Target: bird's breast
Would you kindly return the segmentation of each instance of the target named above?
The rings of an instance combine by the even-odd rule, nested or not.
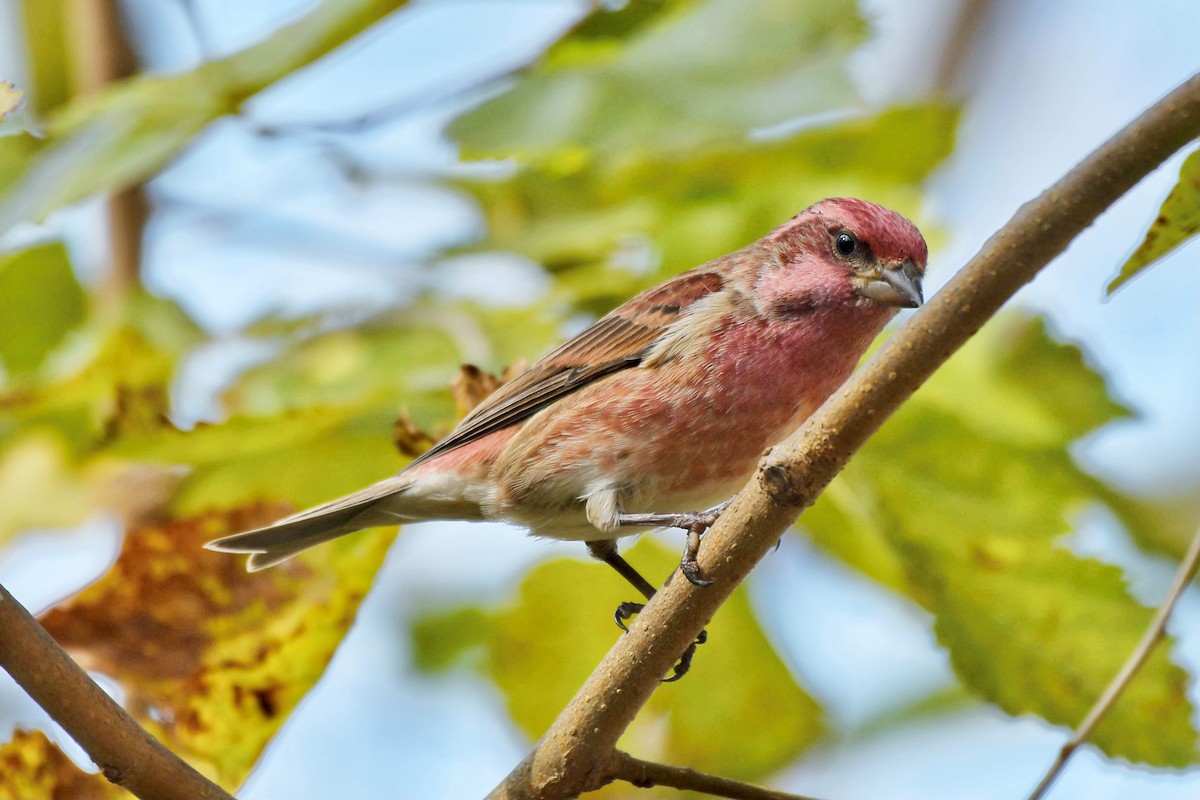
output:
[[[789,434],[846,378],[875,331],[853,338],[814,319],[772,323],[760,318],[741,320],[730,317],[713,328],[712,334],[687,352],[664,363],[622,371],[581,389],[527,421],[497,459],[494,475],[500,514],[515,517],[527,516],[532,509],[575,510],[590,492],[603,488],[619,488],[623,511],[691,511],[724,500],[747,482],[764,450]]]

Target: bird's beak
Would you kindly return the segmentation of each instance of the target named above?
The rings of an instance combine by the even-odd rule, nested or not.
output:
[[[858,291],[862,296],[875,301],[900,308],[917,308],[923,304],[922,285],[921,275],[913,261],[906,261],[899,265],[880,269],[878,273],[863,284]]]

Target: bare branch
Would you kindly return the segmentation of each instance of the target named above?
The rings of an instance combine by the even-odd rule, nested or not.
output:
[[[1196,75],[1162,99],[1085,159],[1037,199],[1027,203],[939,293],[791,437],[768,454],[751,481],[708,534],[699,558],[702,571],[716,583],[699,589],[677,575],[646,605],[627,635],[622,636],[534,748],[489,796],[493,798],[564,798],[599,787],[611,778],[616,742],[680,655],[742,580],[841,469],[867,438],[1013,295],[1117,199],[1178,149],[1200,134],[1200,75]]]
[[[1165,626],[1183,592],[1195,576],[1200,565],[1200,530],[1198,530],[1180,566],[1170,590],[1138,645],[1072,736],[1061,749],[1055,761],[1029,796],[1028,800],[1041,800],[1049,791],[1074,753],[1087,739],[1098,724],[1105,716],[1144,664],[1165,634]]]
[[[138,60],[123,31],[120,9],[117,0],[77,0],[70,6],[73,12],[71,40],[76,93],[82,95],[98,93],[109,84],[138,73]],[[144,228],[151,212],[144,186],[136,184],[114,192],[108,199],[107,217],[111,244],[110,263],[99,292],[100,304],[111,308],[140,286]]]
[[[201,775],[142,728],[78,666],[33,617],[0,585],[0,666],[81,745],[108,780],[120,785],[143,800],[234,800],[230,795]]]
[[[641,760],[618,750],[613,762],[614,778],[628,782],[640,788],[663,786],[704,793],[709,795],[737,800],[814,800],[814,798],[764,788],[739,781],[700,772],[687,768],[672,766]]]

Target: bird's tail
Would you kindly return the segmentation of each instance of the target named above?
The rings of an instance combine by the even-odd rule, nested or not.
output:
[[[214,540],[204,546],[210,550],[233,553],[250,553],[247,570],[256,571],[273,566],[308,548],[343,535],[367,528],[395,524],[410,518],[389,508],[397,497],[411,488],[411,481],[395,476],[352,494],[282,519],[268,526]]]

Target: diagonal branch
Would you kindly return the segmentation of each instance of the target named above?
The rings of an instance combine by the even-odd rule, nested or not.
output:
[[[230,795],[201,775],[142,728],[77,665],[25,608],[0,585],[0,666],[79,743],[108,779],[144,800],[234,800]]]
[[[736,800],[814,800],[814,798],[768,789],[726,778],[700,772],[687,768],[672,766],[641,760],[618,750],[612,764],[615,771],[613,778],[628,782],[640,788],[663,786],[703,793],[708,795]]]
[[[1195,576],[1200,565],[1200,530],[1197,530],[1166,597],[1138,645],[1072,736],[1060,750],[1055,761],[1029,796],[1028,800],[1041,800],[1049,791],[1074,753],[1087,739],[1098,724],[1106,715],[1165,635],[1166,624],[1183,592]]]
[[[1200,133],[1200,73],[1181,85],[1101,146],[1044,193],[1024,206],[934,298],[792,436],[766,456],[756,475],[709,533],[700,554],[701,568],[716,584],[700,589],[676,577],[656,595],[527,756],[491,793],[492,798],[564,798],[601,786],[614,776],[616,742],[679,656],[749,572],[878,427],[1024,284],[1061,252],[1110,205],[1156,167]]]

